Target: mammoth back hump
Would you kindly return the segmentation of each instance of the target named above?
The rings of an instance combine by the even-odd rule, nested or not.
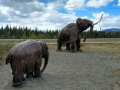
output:
[[[78,33],[78,30],[76,28],[76,24],[75,23],[71,23],[69,24],[63,28],[62,29],[58,34],[58,42],[66,43],[71,42],[76,40],[77,38],[76,37]],[[73,39],[74,37],[74,40]]]
[[[23,42],[22,42],[18,44],[11,49],[8,54],[9,58],[14,57],[18,58],[21,57],[25,57],[29,55],[35,54],[39,53],[38,54],[42,53],[42,47],[38,44],[39,43],[33,40],[28,40]]]

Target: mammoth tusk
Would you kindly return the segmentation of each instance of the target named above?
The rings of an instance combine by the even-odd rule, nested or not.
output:
[[[102,13],[100,20],[97,22],[92,25],[94,25],[98,24],[102,19],[103,15]]]

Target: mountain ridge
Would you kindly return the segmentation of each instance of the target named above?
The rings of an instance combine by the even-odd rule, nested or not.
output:
[[[120,32],[120,28],[112,28],[103,30],[101,31],[105,32],[112,33]]]

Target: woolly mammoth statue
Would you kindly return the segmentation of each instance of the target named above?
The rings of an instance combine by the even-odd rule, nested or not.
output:
[[[47,44],[42,41],[28,40],[26,41],[24,41],[18,44],[11,49],[8,54],[6,58],[6,64],[10,63],[11,69],[12,69],[13,81],[13,86],[16,87],[20,86],[25,83],[23,83],[25,79],[23,75],[26,74],[26,78],[35,77],[35,78],[39,78],[42,72],[43,72],[47,65],[49,56],[48,48]],[[40,72],[40,68],[42,63],[42,58],[44,58],[45,59],[44,64],[44,65],[41,71]]]
[[[84,39],[83,43],[84,41],[85,43],[86,39],[93,30],[94,25],[98,24],[101,20],[103,15],[102,13],[100,20],[98,22],[94,23],[91,21],[87,19],[83,19],[79,18],[76,20],[76,23],[71,23],[67,25],[63,28],[62,29],[58,34],[57,42],[58,46],[57,47],[57,51],[61,51],[61,48],[63,44],[66,44],[66,48],[67,46],[66,50],[71,50],[71,52],[75,52],[75,47],[77,51],[81,51],[80,47],[80,43],[81,37],[80,39],[80,34],[88,28],[90,27],[90,31],[89,32]],[[70,46],[71,44],[71,48]],[[77,45],[77,49],[76,47]]]

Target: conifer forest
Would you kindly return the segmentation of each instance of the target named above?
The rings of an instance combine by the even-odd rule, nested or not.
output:
[[[36,27],[34,30],[30,28],[26,27],[16,27],[16,26],[11,28],[11,27],[7,25],[6,27],[1,26],[0,29],[0,39],[57,39],[58,33],[60,30],[38,30]],[[88,38],[120,38],[120,32],[113,33],[101,31],[93,30],[94,31],[90,34]],[[84,38],[89,31],[89,30],[86,31],[81,34],[81,37]]]

